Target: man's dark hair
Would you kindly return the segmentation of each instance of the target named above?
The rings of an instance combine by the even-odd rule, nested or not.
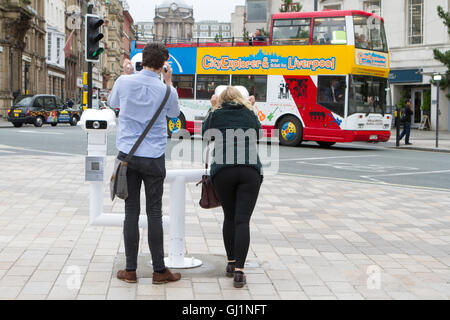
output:
[[[157,70],[163,67],[165,62],[169,59],[169,52],[165,45],[161,43],[157,42],[152,42],[154,43],[149,43],[144,47],[143,51],[143,55],[142,66],[151,68]]]

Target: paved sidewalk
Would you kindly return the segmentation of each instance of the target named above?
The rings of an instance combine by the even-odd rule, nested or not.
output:
[[[4,117],[0,118],[0,128],[5,127],[13,127],[13,125],[4,118],[2,118]]]
[[[181,270],[183,278],[180,282],[156,286],[151,284],[151,268],[146,265],[150,259],[145,230],[141,232],[141,241],[138,274],[140,278],[138,284],[126,284],[115,279],[115,272],[124,266],[124,251],[121,227],[91,227],[88,222],[88,201],[89,185],[84,182],[84,157],[34,156],[20,157],[11,155],[0,159],[0,299],[295,299],[450,299],[450,194],[446,192],[280,175],[266,176],[252,220],[251,231],[251,245],[248,257],[248,285],[242,289],[233,289],[232,280],[224,276],[225,256],[221,233],[222,213],[220,209],[204,210],[199,207],[200,188],[193,184],[188,187],[186,210],[186,243],[187,255],[201,258],[206,265],[193,270]],[[105,212],[122,212],[124,204],[118,200],[113,205],[108,198],[107,187],[105,182]],[[169,186],[165,186],[164,211],[168,215]],[[109,158],[106,176],[111,172],[113,160]],[[180,164],[172,163],[168,166],[180,168]],[[168,229],[165,238],[167,251]]]
[[[429,151],[435,151],[450,152],[450,131],[439,131],[439,145],[436,149],[436,131],[428,131],[413,129],[411,131],[410,141],[413,145],[405,145],[405,137],[400,143],[400,149],[407,149]],[[391,139],[389,140],[389,144],[395,147],[396,141],[396,129],[394,128],[391,132]]]

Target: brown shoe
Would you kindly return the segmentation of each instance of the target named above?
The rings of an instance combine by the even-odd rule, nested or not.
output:
[[[181,274],[179,273],[171,273],[171,272],[167,267],[165,273],[160,273],[154,272],[153,275],[152,283],[155,284],[162,284],[170,282],[174,282],[180,280],[181,278]]]
[[[128,283],[136,283],[137,281],[137,279],[136,272],[128,272],[125,270],[119,270],[117,274],[117,278]]]

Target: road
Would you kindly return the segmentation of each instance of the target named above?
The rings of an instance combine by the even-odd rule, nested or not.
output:
[[[393,149],[384,144],[375,145],[364,143],[338,144],[329,149],[324,149],[311,142],[307,142],[297,148],[279,147],[279,155],[270,159],[271,166],[277,168],[280,174],[317,177],[328,179],[348,180],[384,184],[389,184],[413,187],[438,189],[450,191],[450,153],[443,153]],[[87,140],[86,135],[81,128],[67,125],[59,125],[55,127],[45,126],[41,128],[36,128],[30,124],[20,128],[0,128],[0,158],[7,157],[12,154],[29,155],[52,155],[65,154],[85,155]],[[197,148],[192,157],[199,161],[201,141],[197,136],[187,142],[191,146]],[[108,155],[118,154],[115,145],[115,131],[108,135]],[[166,155],[167,159],[171,159],[176,142],[170,141]],[[265,157],[261,155],[263,162]]]

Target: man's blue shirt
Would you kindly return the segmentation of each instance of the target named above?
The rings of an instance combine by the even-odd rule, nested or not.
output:
[[[160,106],[166,93],[166,85],[160,80],[159,75],[151,71],[143,70],[139,73],[131,75],[123,75],[117,79],[111,92],[108,98],[108,103],[112,108],[120,107],[119,123],[116,142],[117,149],[122,152],[128,154]],[[180,108],[178,102],[178,95],[176,89],[171,86],[171,93],[166,105],[151,129],[138,149],[135,154],[136,156],[152,158],[160,158],[165,152],[167,140],[167,122],[166,117],[172,118],[180,116]]]

